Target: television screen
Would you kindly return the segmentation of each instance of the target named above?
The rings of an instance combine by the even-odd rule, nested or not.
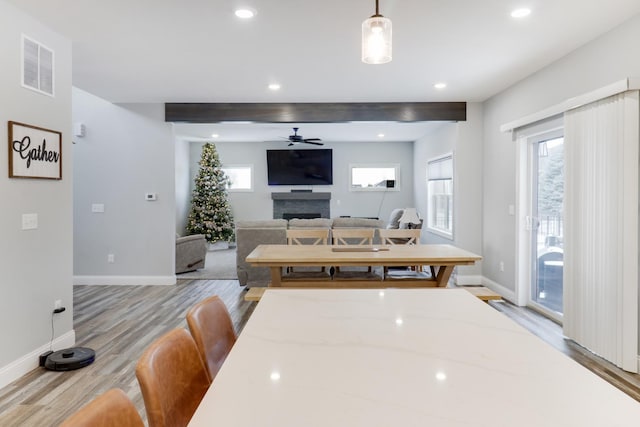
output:
[[[268,185],[332,185],[332,149],[307,149],[293,150],[286,149],[284,150],[267,150]]]

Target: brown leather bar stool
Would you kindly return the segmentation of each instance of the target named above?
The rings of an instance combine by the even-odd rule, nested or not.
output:
[[[155,341],[148,347],[140,358],[136,366],[136,374],[141,390],[150,427],[182,427],[187,425],[207,390],[210,384],[209,376],[191,334],[186,329],[178,328],[167,333]]]
[[[65,420],[59,427],[145,427],[141,418],[132,402],[122,390],[116,388],[111,389],[94,399]]]
[[[205,364],[210,381],[212,382],[234,344],[236,340],[236,336],[229,313],[223,301],[217,296],[211,296],[193,306],[188,312],[186,318],[189,328],[196,344],[202,360]]]

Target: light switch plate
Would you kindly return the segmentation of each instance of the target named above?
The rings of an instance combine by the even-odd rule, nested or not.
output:
[[[104,213],[104,204],[93,204],[92,203],[91,208],[92,213]]]
[[[23,214],[22,217],[22,229],[25,230],[37,229],[38,227],[38,214],[34,213],[30,213],[32,214]]]

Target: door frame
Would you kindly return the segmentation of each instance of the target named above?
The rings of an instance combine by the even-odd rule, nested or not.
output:
[[[530,306],[535,309],[540,309],[532,303],[530,295],[533,263],[532,259],[533,237],[531,230],[532,207],[533,197],[532,193],[536,185],[534,181],[534,156],[538,154],[538,142],[564,136],[564,124],[562,115],[550,119],[519,130],[515,136],[517,146],[516,153],[516,220],[515,224],[516,248],[515,300],[518,306]],[[544,314],[560,322],[562,318],[549,310],[544,310]]]

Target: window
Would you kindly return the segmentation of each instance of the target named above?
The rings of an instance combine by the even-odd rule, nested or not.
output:
[[[430,231],[447,238],[453,238],[453,156],[451,153],[444,156],[430,160],[427,164],[427,176],[428,210],[427,227]]]
[[[228,165],[221,168],[230,180],[228,188],[230,192],[248,192],[253,191],[253,165]]]
[[[399,183],[398,179],[400,175],[398,164],[350,164],[350,191],[399,191]]]

